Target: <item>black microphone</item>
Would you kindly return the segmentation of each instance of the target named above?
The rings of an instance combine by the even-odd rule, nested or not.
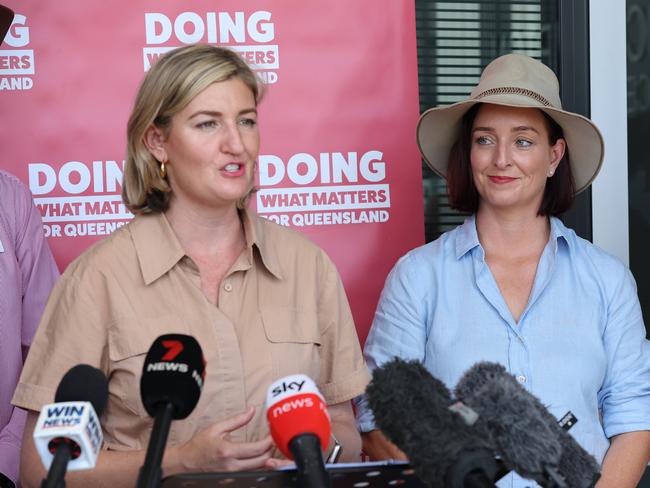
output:
[[[432,488],[494,487],[497,466],[490,444],[475,433],[460,416],[450,410],[451,396],[445,385],[433,377],[418,361],[409,362],[396,358],[373,371],[373,378],[367,389],[368,401],[378,426],[408,457],[417,475]]]
[[[159,337],[154,341],[145,358],[140,386],[142,402],[148,414],[155,419],[144,463],[139,473],[137,484],[137,488],[152,488],[160,486],[162,475],[161,463],[172,419],[176,420],[186,418],[193,410],[198,402],[203,385],[205,372],[205,363],[200,345],[192,336],[179,334],[167,334]]]
[[[41,458],[45,464],[50,463],[47,476],[40,485],[44,488],[65,488],[65,476],[70,460],[74,461],[74,466],[70,469],[88,469],[94,466],[103,439],[99,419],[106,405],[108,397],[108,383],[103,371],[88,365],[82,364],[73,367],[64,375],[55,393],[55,403],[43,406],[34,433],[34,439]]]
[[[593,486],[600,476],[597,463],[557,421],[536,397],[524,389],[514,377],[501,365],[496,363],[481,362],[469,369],[460,380],[455,390],[456,397],[467,406],[474,410],[479,416],[474,426],[491,439],[506,466],[526,478],[534,480],[543,487],[561,487],[584,488]]]

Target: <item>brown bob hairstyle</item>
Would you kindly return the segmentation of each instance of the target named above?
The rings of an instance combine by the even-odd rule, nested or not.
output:
[[[472,106],[463,116],[459,137],[453,145],[450,152],[446,177],[449,201],[451,207],[461,212],[476,213],[479,207],[480,197],[473,180],[470,157],[473,123],[481,104]],[[569,209],[574,201],[575,189],[575,183],[570,164],[569,149],[567,145],[565,152],[552,177],[547,178],[544,194],[538,213],[541,216],[556,216],[563,213]],[[564,137],[562,127],[545,113],[540,110],[546,121],[550,144],[553,145],[559,139]]]

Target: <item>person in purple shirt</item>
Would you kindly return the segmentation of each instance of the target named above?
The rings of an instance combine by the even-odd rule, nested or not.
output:
[[[11,405],[11,399],[22,369],[23,362],[50,292],[59,274],[58,270],[44,235],[41,218],[29,191],[15,176],[0,170],[0,364],[2,368],[0,376],[0,488],[16,486],[18,479],[21,443],[26,412]]]

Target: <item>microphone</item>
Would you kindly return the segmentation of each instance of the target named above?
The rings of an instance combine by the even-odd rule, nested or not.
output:
[[[108,397],[108,382],[103,372],[89,365],[81,364],[70,369],[63,377],[55,393],[55,403],[46,405],[42,408],[34,430],[33,436],[39,456],[48,474],[41,487],[48,488],[65,487],[64,477],[67,470],[74,471],[94,468],[103,440],[103,435],[99,419],[106,405]]]
[[[526,478],[532,479],[544,487],[561,487],[584,488],[593,486],[600,476],[597,463],[556,420],[536,397],[524,389],[499,363],[480,362],[470,368],[459,381],[455,391],[456,397],[467,406],[476,411],[479,416],[474,426],[491,439],[506,466]]]
[[[205,363],[200,345],[192,336],[179,334],[166,334],[159,337],[154,341],[145,358],[140,385],[142,402],[148,414],[155,419],[143,466],[140,470],[137,482],[137,488],[151,488],[160,486],[162,475],[161,463],[172,419],[176,420],[186,418],[194,409],[199,400],[205,377]]]
[[[417,361],[406,361],[396,358],[373,371],[373,378],[367,389],[368,401],[378,426],[408,457],[417,475],[432,488],[494,487],[494,481],[498,468],[489,443],[477,435],[461,416],[450,409],[451,394],[444,384],[435,378]]]
[[[298,473],[299,486],[306,488],[321,488],[330,487],[329,475],[325,469],[322,452],[326,449],[330,438],[331,426],[326,404],[315,383],[306,375],[298,374],[281,378],[269,386],[266,399],[267,417],[272,438],[279,449],[286,457],[295,461]]]

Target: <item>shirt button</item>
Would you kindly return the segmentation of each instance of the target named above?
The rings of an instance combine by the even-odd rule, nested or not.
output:
[[[233,287],[231,283],[229,282],[228,282],[224,284],[224,289],[227,293],[228,292],[232,291]]]
[[[523,375],[519,375],[516,377],[517,381],[518,381],[523,384],[524,383],[526,382],[526,377]]]

